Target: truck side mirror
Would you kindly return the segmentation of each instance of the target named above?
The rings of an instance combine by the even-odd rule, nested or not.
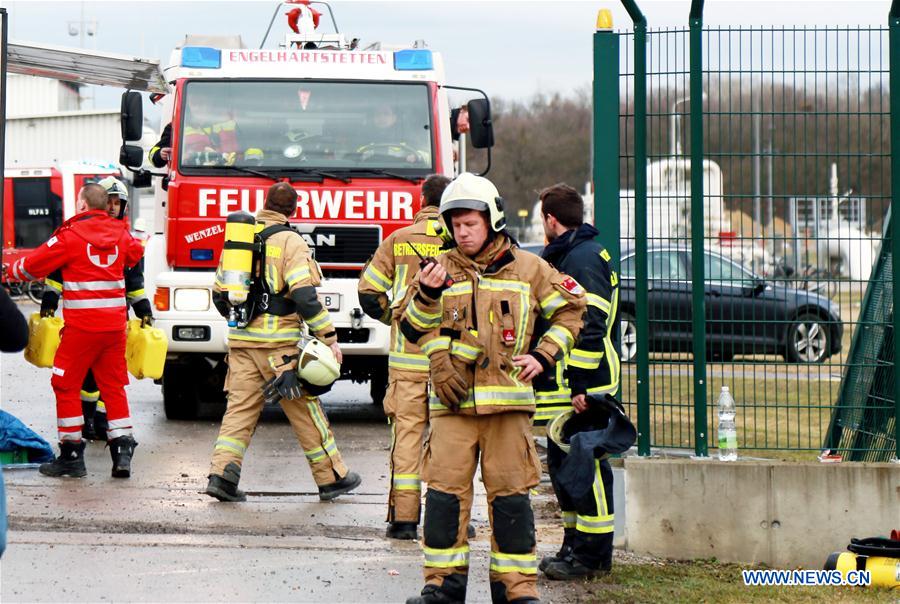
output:
[[[475,99],[468,102],[467,106],[469,117],[470,130],[469,134],[472,146],[479,149],[492,147],[494,144],[494,138],[489,103],[487,99]]]
[[[141,139],[143,134],[143,126],[142,99],[140,93],[132,91],[126,91],[122,96],[120,122],[121,120],[121,133],[123,141],[137,141]]]
[[[143,165],[144,153],[142,146],[123,144],[120,149],[119,163],[129,168],[137,170]]]

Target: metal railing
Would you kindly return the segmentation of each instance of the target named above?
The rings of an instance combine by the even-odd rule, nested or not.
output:
[[[900,146],[900,95],[889,96],[891,75],[900,65],[899,17],[891,17],[890,31],[880,28],[704,28],[702,18],[703,1],[693,0],[687,28],[649,30],[635,1],[622,0],[634,23],[633,31],[595,33],[594,128],[595,213],[604,243],[620,265],[621,350],[624,358],[621,395],[639,426],[639,453],[648,455],[653,447],[689,449],[703,457],[716,442],[716,400],[723,385],[729,387],[737,403],[738,442],[744,453],[808,459],[824,448],[839,449],[850,459],[887,459],[900,456],[898,385],[894,379],[896,290],[889,286],[899,271],[884,255],[900,246],[885,233],[895,170],[892,142]],[[886,312],[871,305],[890,303]]]

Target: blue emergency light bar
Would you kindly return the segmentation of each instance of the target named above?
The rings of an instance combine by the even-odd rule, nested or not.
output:
[[[181,53],[181,66],[188,68],[196,68],[217,69],[221,67],[221,50],[210,47],[183,47]]]
[[[213,259],[213,249],[199,249],[195,248],[190,250],[190,254],[191,260],[196,261],[209,261]]]
[[[394,52],[394,69],[397,71],[421,71],[434,69],[432,51],[424,49],[408,49]]]

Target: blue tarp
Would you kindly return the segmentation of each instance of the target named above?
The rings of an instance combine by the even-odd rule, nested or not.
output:
[[[15,451],[19,449],[27,449],[29,462],[36,463],[51,461],[54,457],[53,450],[47,441],[34,432],[14,416],[0,409],[0,451]]]

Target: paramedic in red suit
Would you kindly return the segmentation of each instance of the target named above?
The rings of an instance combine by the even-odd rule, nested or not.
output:
[[[107,214],[107,192],[99,184],[84,185],[79,194],[77,209],[80,213],[62,225],[46,243],[13,265],[11,272],[15,279],[29,281],[41,278],[60,268],[66,293],[63,300],[64,334],[54,360],[51,382],[56,397],[60,454],[55,460],[40,466],[40,473],[50,476],[82,477],[86,475],[82,429],[83,420],[80,396],[82,382],[90,368],[106,401],[109,445],[113,462],[112,477],[130,477],[130,464],[135,444],[124,386],[128,383],[125,358],[127,312],[124,277],[125,268],[134,266],[143,256],[143,246],[129,232],[124,222],[111,217]]]

